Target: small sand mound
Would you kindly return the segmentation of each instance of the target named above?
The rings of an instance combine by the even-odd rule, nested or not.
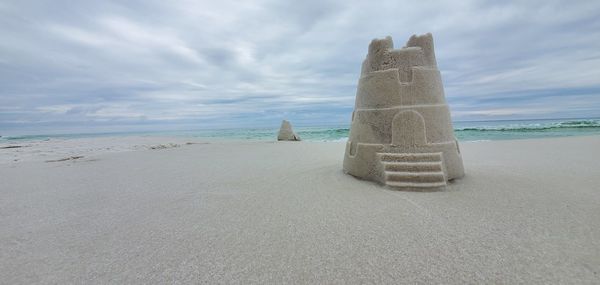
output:
[[[171,143],[167,144],[161,144],[153,146],[150,146],[150,149],[154,150],[165,149],[180,147],[180,145],[178,144]]]
[[[59,162],[73,160],[80,159],[84,157],[85,156],[73,156],[69,157],[55,160],[47,160],[44,162]]]

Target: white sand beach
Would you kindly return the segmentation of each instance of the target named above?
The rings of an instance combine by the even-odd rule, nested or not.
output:
[[[600,284],[600,136],[564,138],[461,143],[466,176],[439,192],[406,192],[384,188],[374,183],[358,180],[341,172],[345,143],[216,141],[198,139],[191,141],[180,138],[112,138],[90,147],[50,152],[65,144],[86,145],[83,140],[0,150],[0,284],[165,284],[215,283],[268,284],[310,284],[409,283]],[[172,148],[151,146],[177,144]],[[77,156],[81,158],[56,161]]]

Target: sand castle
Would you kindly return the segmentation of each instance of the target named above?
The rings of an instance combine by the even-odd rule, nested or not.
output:
[[[278,141],[300,141],[300,137],[296,134],[293,132],[292,127],[289,121],[285,120],[283,120],[278,134]]]
[[[402,49],[393,49],[393,42],[391,37],[373,40],[369,46],[368,54],[363,63],[357,90],[355,108],[353,113],[349,137],[346,147],[343,167],[345,172],[362,179],[376,181],[392,187],[413,188],[430,188],[447,186],[447,181],[464,176],[464,171],[459,146],[454,136],[449,109],[445,99],[441,77],[436,61],[432,35],[428,33],[420,36],[413,35]]]

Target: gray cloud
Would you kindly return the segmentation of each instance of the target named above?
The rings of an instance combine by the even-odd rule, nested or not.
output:
[[[283,117],[305,124],[347,124],[352,109],[360,65],[371,39],[392,35],[398,48],[414,33],[432,32],[435,38],[438,63],[443,74],[447,96],[457,120],[466,119],[600,116],[600,3],[593,1],[529,1],[508,3],[488,1],[442,1],[418,3],[391,1],[366,2],[356,1],[306,1],[295,3],[276,1],[181,1],[17,1],[0,3],[0,117],[0,130],[86,128],[109,125],[146,126],[152,125],[197,127],[276,126]]]

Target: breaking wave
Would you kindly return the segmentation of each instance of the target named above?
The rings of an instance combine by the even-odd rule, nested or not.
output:
[[[533,121],[528,123],[521,123],[490,126],[483,126],[469,127],[455,128],[455,132],[470,131],[493,132],[519,132],[542,131],[549,130],[572,129],[600,129],[600,120],[569,120],[567,121],[553,122],[541,123]]]

